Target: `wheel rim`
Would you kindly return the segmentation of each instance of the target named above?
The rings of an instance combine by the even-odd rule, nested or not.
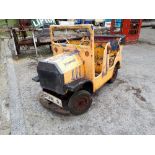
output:
[[[75,102],[74,106],[76,110],[81,112],[82,111],[83,111],[88,107],[89,103],[89,99],[86,97],[82,97],[84,98],[77,99]]]

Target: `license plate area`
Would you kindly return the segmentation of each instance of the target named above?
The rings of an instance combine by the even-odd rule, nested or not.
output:
[[[61,99],[58,98],[52,95],[45,92],[44,93],[44,98],[48,100],[49,101],[50,101],[55,104],[61,107],[63,107],[62,104],[62,103]]]

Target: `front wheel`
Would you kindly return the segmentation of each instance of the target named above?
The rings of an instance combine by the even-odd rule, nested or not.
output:
[[[116,80],[118,72],[118,65],[116,65],[114,69],[112,78],[107,82],[112,83]]]
[[[71,97],[69,101],[68,106],[70,112],[75,115],[79,115],[84,113],[90,108],[92,101],[91,95],[88,91],[84,90],[80,90],[80,91],[74,93]]]

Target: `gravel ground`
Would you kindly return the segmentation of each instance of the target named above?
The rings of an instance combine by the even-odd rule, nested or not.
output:
[[[46,109],[41,106],[38,100],[38,94],[41,90],[39,83],[32,82],[32,77],[36,76],[36,71],[37,61],[32,57],[21,58],[17,61],[14,60],[14,64],[16,75],[18,81],[18,85],[21,96],[20,97],[23,109],[26,129],[28,134],[124,134],[155,134],[155,76],[154,72],[155,64],[155,46],[150,44],[152,41],[150,34],[155,37],[155,30],[147,28],[143,29],[140,38],[140,43],[125,46],[123,50],[123,63],[122,67],[119,71],[118,79],[112,84],[107,84],[94,94],[93,99],[93,103],[89,111],[83,115],[77,116],[63,116],[52,112]],[[143,39],[147,39],[146,43]],[[45,58],[43,56],[38,59]]]
[[[0,135],[3,134],[10,134],[10,120],[9,103],[8,87],[8,83],[6,79],[7,79],[6,63],[5,54],[3,48],[4,48],[2,44],[2,41],[4,40],[0,40]]]
[[[140,38],[139,41],[143,43],[147,43],[150,44],[155,45],[155,35],[154,37],[155,33],[155,29],[149,28],[143,28],[140,34]]]

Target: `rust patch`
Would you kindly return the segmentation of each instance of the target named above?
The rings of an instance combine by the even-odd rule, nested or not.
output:
[[[89,52],[87,50],[85,53],[85,56],[89,57],[87,56],[89,56]]]

